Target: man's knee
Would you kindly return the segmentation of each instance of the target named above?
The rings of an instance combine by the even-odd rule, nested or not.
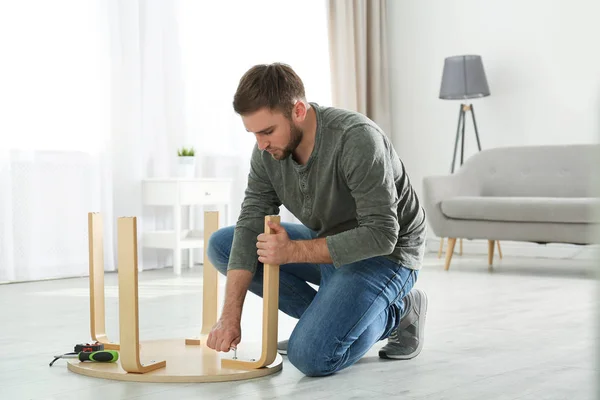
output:
[[[288,344],[287,355],[289,361],[293,365],[305,375],[311,377],[320,377],[330,375],[336,372],[341,360],[328,356],[333,354],[334,349],[326,349],[322,346],[318,344],[318,339],[313,337],[309,340],[303,340],[302,335],[291,336]]]
[[[218,271],[224,275],[226,275],[233,238],[233,227],[225,227],[216,231],[209,237],[207,251],[207,257],[212,264]]]

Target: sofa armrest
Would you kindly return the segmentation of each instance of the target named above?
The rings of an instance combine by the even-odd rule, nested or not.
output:
[[[437,204],[446,199],[458,196],[481,196],[481,191],[478,185],[470,180],[466,174],[457,173],[452,175],[442,175],[425,177],[423,181],[424,190],[432,201],[432,202]]]
[[[423,198],[424,208],[427,214],[427,218],[433,231],[437,236],[446,237],[447,233],[447,224],[448,218],[441,212],[441,204],[444,200],[458,196],[480,196],[481,192],[480,187],[465,174],[459,172],[455,174],[451,175],[428,176],[423,179]]]
[[[459,183],[455,175],[447,175],[443,176],[428,176],[423,179],[423,188],[425,197],[427,202],[433,205],[437,205],[446,199],[459,195],[460,192],[459,187]]]

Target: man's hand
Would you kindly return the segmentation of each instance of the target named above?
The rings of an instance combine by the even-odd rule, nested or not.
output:
[[[241,330],[240,321],[237,319],[232,317],[222,316],[214,326],[209,334],[206,344],[208,347],[217,351],[227,352],[232,348],[236,348],[241,340]]]
[[[232,348],[236,348],[241,340],[241,319],[244,300],[248,289],[252,280],[253,274],[247,270],[231,270],[227,272],[227,280],[225,294],[225,300],[222,313],[219,319],[209,334],[206,343],[208,347],[217,351],[227,352]]]
[[[286,231],[280,224],[270,221],[268,223],[273,233],[268,234],[263,233],[258,236],[257,248],[258,260],[264,264],[282,265],[292,263],[334,263],[328,249],[326,239],[322,238],[309,240],[290,240]]]
[[[295,247],[294,241],[291,241],[286,230],[279,224],[269,221],[268,223],[272,233],[268,234],[265,233],[258,235],[257,248],[258,259],[261,263],[266,264],[281,265],[293,262]]]

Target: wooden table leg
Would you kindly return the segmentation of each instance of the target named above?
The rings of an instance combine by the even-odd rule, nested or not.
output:
[[[208,211],[204,213],[204,235],[203,288],[202,319],[202,326],[200,334],[200,338],[185,338],[185,345],[201,345],[202,338],[206,338],[217,321],[218,307],[218,272],[208,259],[207,252],[209,240],[212,234],[218,230],[219,226],[219,211]]]
[[[105,299],[104,268],[103,223],[101,214],[90,212],[88,215],[88,231],[89,253],[89,277],[90,299],[90,327],[92,340],[103,344],[105,349],[110,350],[119,350],[119,344],[110,342],[106,334],[105,321]]]
[[[263,290],[263,311],[262,334],[262,349],[260,358],[256,361],[248,361],[228,359],[222,359],[221,364],[223,368],[231,368],[254,369],[265,367],[273,363],[277,355],[278,314],[279,282],[279,265],[265,264],[264,267]],[[280,216],[265,216],[265,233],[270,234],[272,233],[268,223],[270,221],[280,223]]]
[[[166,361],[158,361],[152,360],[142,363],[140,359],[139,332],[138,276],[137,227],[137,217],[120,217],[118,221],[118,270],[119,294],[120,353],[121,367],[126,371],[132,373],[146,373],[166,366]]]

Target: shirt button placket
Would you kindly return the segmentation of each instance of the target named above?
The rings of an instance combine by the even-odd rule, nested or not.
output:
[[[300,177],[300,181],[301,191],[304,195],[304,201],[303,212],[306,216],[310,214],[310,207],[311,209],[310,202],[311,198],[307,192],[307,180],[306,176],[303,172]]]

